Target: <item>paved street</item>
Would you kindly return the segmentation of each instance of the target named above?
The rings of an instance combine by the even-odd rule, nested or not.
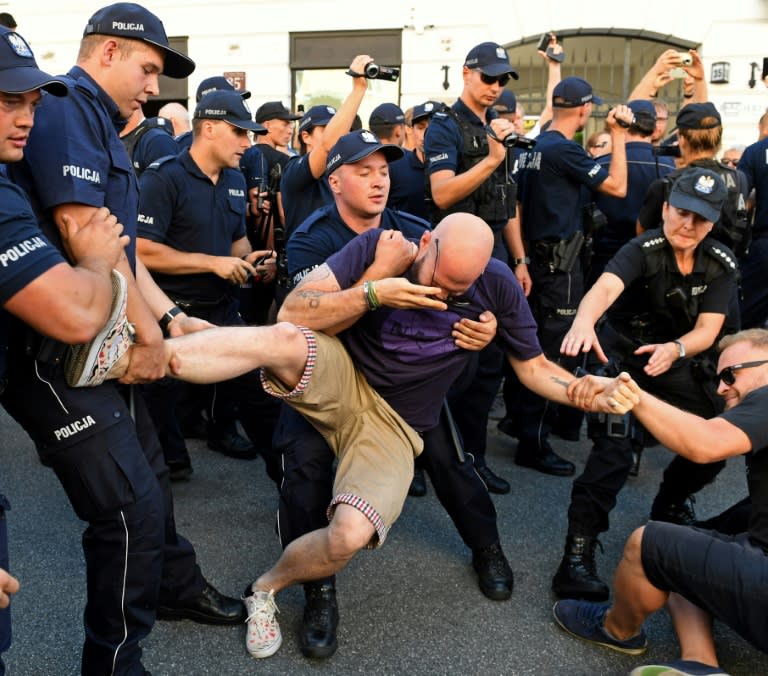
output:
[[[333,674],[412,674],[623,675],[639,664],[675,658],[677,649],[668,616],[662,612],[646,624],[651,647],[643,658],[629,657],[573,640],[552,622],[550,580],[561,556],[570,481],[516,467],[512,461],[513,441],[497,433],[493,423],[489,465],[514,484],[510,495],[494,497],[499,514],[503,545],[515,572],[516,591],[508,602],[490,602],[477,588],[469,554],[431,491],[426,498],[408,500],[402,515],[382,550],[362,553],[339,577],[340,620],[338,653],[328,661],[308,661],[298,651],[296,633],[300,621],[303,594],[297,586],[278,596],[284,643],[276,657],[255,661],[244,651],[244,627],[228,628],[206,627],[189,622],[159,623],[144,644],[146,666],[155,676],[324,673]],[[13,604],[14,644],[6,658],[11,676],[66,676],[78,673],[85,585],[80,538],[84,526],[73,514],[53,473],[39,464],[28,438],[4,414],[0,415],[3,467],[2,489],[14,505],[9,515],[12,569],[23,585]],[[265,475],[263,463],[232,460],[207,450],[202,442],[190,442],[195,473],[191,482],[174,486],[178,529],[195,543],[204,574],[221,591],[236,595],[279,555],[279,547],[273,529],[276,491]],[[601,538],[606,552],[599,556],[600,571],[609,578],[620,556],[625,537],[645,519],[669,453],[658,446],[645,452],[639,477],[628,483],[612,516],[612,530]],[[768,672],[768,660],[720,624],[717,629],[722,667],[735,676],[751,676]],[[696,510],[703,516],[712,514],[746,494],[742,460],[731,460],[717,482],[699,495]],[[588,450],[588,442],[570,443],[554,440],[557,449],[581,468]]]

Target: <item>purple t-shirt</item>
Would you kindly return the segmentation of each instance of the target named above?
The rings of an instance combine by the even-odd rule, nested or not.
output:
[[[518,360],[531,359],[543,353],[536,335],[537,327],[521,287],[508,267],[492,258],[483,274],[465,294],[467,306],[451,307],[444,311],[383,308],[368,313],[340,336],[356,365],[379,394],[417,431],[425,431],[437,426],[442,402],[450,386],[466,365],[471,353],[457,347],[451,334],[453,323],[464,317],[476,320],[483,311],[490,310],[496,315],[498,322],[497,340],[504,351]],[[351,287],[374,260],[377,243],[382,231],[376,228],[358,236],[326,261],[343,289]]]

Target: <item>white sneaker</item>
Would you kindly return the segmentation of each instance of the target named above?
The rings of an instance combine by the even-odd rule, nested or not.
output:
[[[263,591],[254,591],[251,595],[243,598],[248,614],[247,621],[246,647],[251,656],[258,658],[266,658],[277,652],[281,645],[282,639],[280,628],[275,616],[278,611],[274,598],[274,591],[267,592]]]
[[[125,372],[129,361],[126,354],[133,341],[134,330],[126,315],[127,299],[127,282],[120,272],[112,270],[112,303],[110,315],[104,327],[89,343],[70,346],[64,363],[64,372],[67,383],[72,387],[90,387],[99,385],[108,379],[121,377]]]

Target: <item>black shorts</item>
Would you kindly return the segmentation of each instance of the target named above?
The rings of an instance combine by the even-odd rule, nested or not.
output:
[[[746,533],[733,536],[700,529],[660,522],[650,521],[645,528],[641,548],[642,563],[646,576],[653,585],[664,591],[675,592],[722,621],[761,651],[768,653],[768,555],[762,549],[751,544]]]

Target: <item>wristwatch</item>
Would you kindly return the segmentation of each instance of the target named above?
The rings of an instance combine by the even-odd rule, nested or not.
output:
[[[513,262],[514,266],[521,265],[519,264],[524,264],[528,265],[531,261],[530,257],[526,256],[525,257],[519,258],[513,258]]]
[[[679,354],[678,358],[681,359],[685,358],[686,354],[686,350],[684,345],[682,341],[679,339],[675,339],[673,342],[677,345]]]
[[[175,317],[183,312],[181,308],[175,305],[165,312],[162,316],[158,321],[161,329],[164,335],[168,336],[168,327]]]

